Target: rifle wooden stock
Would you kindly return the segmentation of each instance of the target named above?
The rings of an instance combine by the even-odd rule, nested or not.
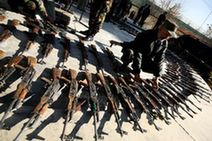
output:
[[[47,111],[49,107],[49,103],[45,103],[44,106],[43,104],[39,111],[39,115],[41,115],[41,116]]]
[[[60,87],[59,80],[59,79],[61,75],[61,70],[58,68],[53,68],[52,71],[53,82],[50,81],[50,85],[44,94],[41,98],[40,102],[39,103],[35,108],[33,112],[34,113],[39,113],[39,112],[42,108],[48,101],[52,96],[53,95],[58,91]],[[43,77],[43,81],[44,80],[48,82],[49,80],[45,78],[45,80]]]
[[[10,60],[7,65],[7,67],[14,67],[14,65],[16,65],[21,62],[21,60],[25,57],[22,55],[20,56],[15,56],[12,58]]]
[[[28,66],[31,67],[35,67],[35,66],[37,63],[37,59],[31,56],[28,56],[27,58]]]
[[[8,39],[12,34],[10,30],[9,29],[5,29],[1,35],[0,36],[0,41],[4,41]]]
[[[92,83],[93,83],[92,80],[92,74],[90,72],[86,71],[85,73],[86,79],[88,83],[88,85]]]
[[[14,99],[18,99],[23,100],[26,96],[29,91],[26,87],[26,85],[22,83],[18,84],[18,85],[14,95]]]
[[[36,72],[34,68],[32,67],[28,67],[30,68],[25,69],[25,72],[23,78],[22,76],[22,81],[18,84],[17,89],[14,96],[17,100],[18,99],[23,100],[25,98],[31,87],[32,80],[35,75]]]
[[[61,77],[61,73],[62,73],[60,69],[58,68],[53,68],[52,71],[52,76],[53,80],[59,79]]]
[[[49,98],[48,96],[42,96],[39,103],[37,105],[33,111],[33,113],[38,113],[39,114],[41,109],[43,108],[44,104],[46,104]]]
[[[102,84],[102,85],[106,85],[105,77],[104,77],[102,73],[97,73],[98,76]]]
[[[18,25],[20,25],[21,21],[17,19],[13,19],[11,25],[11,26],[15,26],[14,27]]]
[[[76,70],[70,69],[69,68],[70,77],[71,75],[71,80],[76,80],[78,73]]]
[[[118,83],[115,78],[111,75],[109,75],[109,77],[114,85],[118,85]]]
[[[4,51],[0,50],[0,59],[4,57],[6,54]]]
[[[4,15],[0,15],[0,21],[2,21],[6,19],[6,16]]]

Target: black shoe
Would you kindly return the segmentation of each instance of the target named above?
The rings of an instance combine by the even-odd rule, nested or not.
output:
[[[84,40],[89,41],[93,41],[94,37],[93,35],[88,35],[90,36],[86,36]]]
[[[83,34],[84,35],[88,35],[89,34],[89,30],[84,30],[86,31],[80,31],[79,33]]]

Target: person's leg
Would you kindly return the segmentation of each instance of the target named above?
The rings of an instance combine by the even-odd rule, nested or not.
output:
[[[46,0],[44,1],[44,5],[46,9],[48,16],[49,17],[50,17],[52,21],[55,21],[56,18],[55,13],[55,5],[54,1]]]
[[[127,48],[123,48],[122,51],[123,55],[122,55],[121,60],[123,63],[119,68],[118,67],[119,71],[124,71],[127,67],[129,64],[130,63],[132,62],[134,57],[134,53],[133,50]]]
[[[134,53],[133,63],[132,66],[133,70],[133,74],[140,74],[141,67],[142,63],[142,54],[140,52],[136,51]]]
[[[143,17],[142,15],[140,22],[139,23],[140,27],[142,27],[144,23],[148,16],[144,15]]]

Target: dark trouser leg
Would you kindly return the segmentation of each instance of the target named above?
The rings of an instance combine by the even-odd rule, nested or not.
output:
[[[135,18],[133,23],[136,24],[140,18],[142,16],[139,14],[137,14]]]
[[[140,72],[142,61],[142,54],[141,53],[137,51],[138,52],[134,52],[133,64],[132,65],[134,75],[135,74],[140,74]]]
[[[125,69],[126,69],[126,68],[129,64],[130,63],[133,61],[133,50],[124,48],[122,50],[123,54],[121,58],[121,59],[123,63],[123,64],[120,68],[120,70]]]
[[[55,17],[56,19],[55,14],[55,5],[54,1],[45,0],[44,3],[44,5],[46,9],[48,16],[54,21],[55,21]]]
[[[140,27],[142,27],[144,23],[144,21],[145,21],[147,17],[146,16],[142,16],[142,17],[139,23]]]

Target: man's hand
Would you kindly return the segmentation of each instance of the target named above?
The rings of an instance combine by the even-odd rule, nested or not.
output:
[[[139,82],[140,84],[141,80],[140,75],[138,74],[134,74],[134,81]]]
[[[113,40],[110,40],[110,47],[112,47],[114,45],[121,45],[121,43]]]
[[[158,82],[159,78],[160,77],[154,77],[152,80],[152,85],[153,89],[158,90],[159,88]]]
[[[50,22],[53,23],[54,23],[53,19],[50,17],[48,15],[45,11],[42,11],[41,14],[42,17],[44,21],[45,21],[45,20]]]

